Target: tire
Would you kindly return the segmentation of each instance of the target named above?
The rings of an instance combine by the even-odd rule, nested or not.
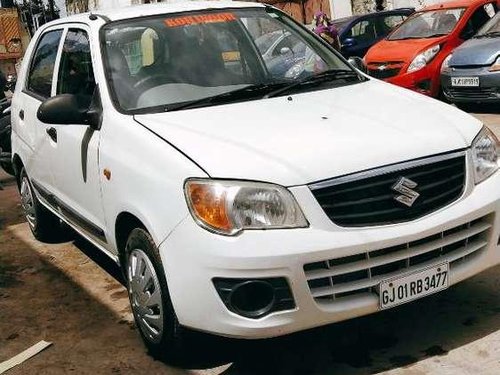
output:
[[[178,365],[184,363],[187,358],[187,330],[180,326],[170,299],[164,270],[158,250],[149,233],[141,228],[135,228],[130,234],[127,241],[123,258],[123,270],[132,309],[137,327],[150,355],[154,358],[170,364]]]
[[[21,196],[22,209],[31,231],[36,239],[43,242],[52,242],[59,237],[61,229],[59,218],[42,205],[37,198],[24,167],[23,167],[20,173],[19,180],[19,189]]]

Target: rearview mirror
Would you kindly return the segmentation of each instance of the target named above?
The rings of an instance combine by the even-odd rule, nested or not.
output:
[[[357,69],[365,73],[367,73],[367,68],[365,64],[364,63],[363,59],[357,56],[352,56],[348,58],[348,63]]]
[[[65,125],[73,124],[78,125],[89,125],[96,130],[100,128],[101,115],[100,104],[100,100],[97,90],[91,102],[89,97],[79,96],[68,94],[63,94],[52,97],[44,101],[40,106],[37,113],[37,117],[42,123]]]
[[[476,34],[472,26],[468,23],[466,25],[460,34],[460,38],[463,40],[465,40],[469,39]]]

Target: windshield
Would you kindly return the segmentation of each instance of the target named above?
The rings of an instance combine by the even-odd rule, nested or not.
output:
[[[280,12],[263,8],[246,8],[184,13],[141,18],[111,23],[103,28],[102,39],[106,72],[114,100],[122,110],[137,113],[144,113],[162,111],[185,107],[179,103],[199,102],[205,98],[218,97],[227,102],[254,99],[257,94],[264,98],[267,90],[274,93],[279,92],[283,85],[289,85],[298,91],[312,88],[308,85],[292,85],[307,78],[328,71],[354,72],[350,66],[316,38]],[[345,75],[329,75],[324,80],[337,84],[350,83]],[[328,82],[321,82],[321,88],[328,86]],[[232,92],[239,93],[233,96],[224,94]],[[363,81],[358,74],[356,81]]]
[[[454,8],[452,9],[447,9],[433,10],[417,13],[413,16],[409,18],[404,22],[393,32],[389,35],[388,40],[418,39],[435,37],[447,35],[452,32],[458,22],[462,16],[466,8]]]
[[[476,37],[480,37],[486,35],[493,35],[498,36],[499,33],[500,35],[500,12],[499,12],[481,28],[476,35]]]

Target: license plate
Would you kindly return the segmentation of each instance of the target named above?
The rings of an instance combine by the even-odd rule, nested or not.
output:
[[[380,309],[386,309],[429,295],[448,288],[448,276],[449,267],[448,262],[419,271],[415,272],[405,276],[382,281],[379,286],[380,300]]]
[[[457,87],[479,87],[480,83],[479,77],[452,77],[451,80],[451,85]]]

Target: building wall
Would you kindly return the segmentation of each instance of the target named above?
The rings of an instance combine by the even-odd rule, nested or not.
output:
[[[99,10],[118,8],[122,8],[128,6],[139,4],[149,3],[164,2],[171,2],[190,1],[188,0],[66,0],[66,9],[68,15],[90,11]]]

